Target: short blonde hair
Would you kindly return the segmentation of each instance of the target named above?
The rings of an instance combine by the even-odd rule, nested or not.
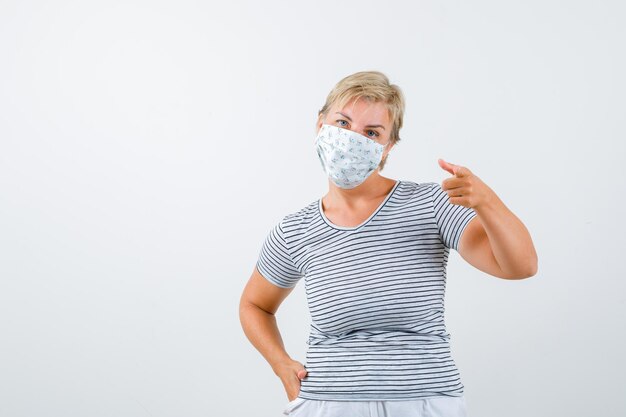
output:
[[[340,109],[353,99],[362,98],[376,102],[382,101],[386,106],[389,112],[390,119],[392,123],[390,137],[390,144],[397,144],[400,140],[399,132],[403,124],[403,118],[405,107],[405,101],[404,96],[400,88],[394,84],[390,84],[388,77],[380,71],[360,71],[345,77],[338,82],[330,92],[323,107],[318,111],[318,116],[325,118],[333,105],[337,104]],[[382,170],[386,162],[387,156],[381,162],[378,169]]]

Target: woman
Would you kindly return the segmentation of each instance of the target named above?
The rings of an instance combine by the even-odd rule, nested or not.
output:
[[[379,416],[401,417],[434,416],[454,417],[467,415],[462,381],[450,352],[449,338],[444,321],[444,298],[447,260],[450,248],[458,251],[464,260],[482,271],[503,279],[519,279],[533,276],[537,270],[537,257],[529,233],[519,219],[509,211],[493,191],[467,168],[439,160],[440,167],[453,175],[441,184],[394,180],[380,175],[391,150],[399,142],[404,110],[402,91],[378,71],[367,71],[353,74],[341,80],[330,93],[318,116],[315,146],[322,166],[328,177],[329,191],[325,196],[286,216],[271,229],[264,242],[255,268],[241,298],[240,319],[246,335],[268,362],[285,387],[289,402],[283,411],[284,415],[338,417]],[[273,314],[303,276],[311,319],[306,366],[290,357],[285,349]]]

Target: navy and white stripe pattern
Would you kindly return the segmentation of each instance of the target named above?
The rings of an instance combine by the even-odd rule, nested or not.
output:
[[[320,198],[297,212],[286,215],[270,232],[264,242],[257,263],[258,270],[268,281],[280,287],[293,287],[304,277],[311,322],[305,366],[309,375],[301,382],[300,398],[322,400],[403,400],[439,396],[462,396],[464,387],[450,351],[449,336],[444,323],[444,298],[446,279],[446,266],[450,249],[457,250],[463,230],[476,214],[473,209],[449,203],[447,194],[438,183],[418,183],[399,180],[390,193],[368,219],[354,227],[336,226],[325,217]]]

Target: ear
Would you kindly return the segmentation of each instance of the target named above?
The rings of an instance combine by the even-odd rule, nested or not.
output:
[[[321,114],[318,116],[318,120],[316,124],[315,132],[315,136],[317,137],[323,124],[324,120]],[[316,139],[317,138],[313,139],[316,140]]]
[[[319,114],[318,116],[317,125],[317,132],[321,128],[324,123],[324,119],[323,114]]]

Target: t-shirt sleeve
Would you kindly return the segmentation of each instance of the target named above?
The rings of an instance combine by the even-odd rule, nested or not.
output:
[[[282,288],[290,288],[295,287],[302,275],[293,261],[285,237],[282,220],[270,230],[263,243],[256,266],[261,275],[274,284]]]
[[[474,209],[459,205],[450,203],[448,193],[442,189],[440,184],[436,183],[432,183],[431,194],[433,209],[439,233],[443,243],[447,247],[458,251],[458,247],[462,233],[467,225],[477,214]]]

